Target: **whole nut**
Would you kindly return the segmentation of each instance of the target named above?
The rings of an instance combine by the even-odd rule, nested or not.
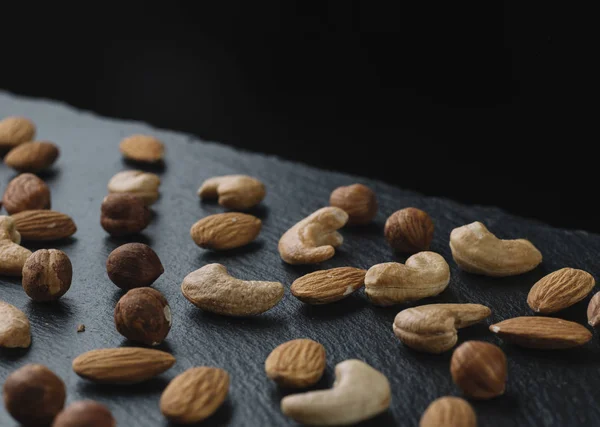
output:
[[[106,266],[108,275],[110,280],[121,289],[127,290],[140,287],[146,287],[152,285],[158,277],[164,273],[164,268],[157,254],[147,245],[140,243],[129,243],[120,246],[111,252],[107,260]]]
[[[11,216],[17,229],[21,235],[23,240],[34,241],[50,241],[63,239],[71,236],[78,230],[72,218],[65,214],[51,210],[42,209],[40,210],[29,210],[20,212]]]
[[[600,293],[596,293],[591,299],[588,306],[587,312],[587,316],[589,325],[595,328],[600,324]]]
[[[476,415],[471,405],[465,400],[461,398],[450,396],[446,396],[437,399],[431,403],[423,414],[418,427],[477,427],[477,422]]]
[[[27,249],[7,239],[0,240],[0,275],[13,276],[21,276],[25,263],[32,253]]]
[[[362,184],[354,184],[352,185],[339,187],[332,192],[330,198],[330,205],[336,207],[343,209],[349,216],[348,225],[364,225],[370,223],[376,215],[378,210],[378,205],[375,193],[369,188]]]
[[[547,275],[538,281],[531,289],[528,295],[527,302],[531,309],[539,313],[547,314],[559,311],[571,306],[585,298],[592,290],[595,285],[595,280],[593,276],[587,272],[582,270],[570,268],[563,268]]]
[[[433,237],[434,229],[434,225],[429,215],[425,212],[416,208],[410,207],[395,212],[386,220],[384,231],[385,237],[389,245],[396,251],[409,253],[413,253],[428,250]]]
[[[37,141],[24,143],[14,148],[8,153],[4,159],[4,163],[8,166],[20,172],[38,172],[51,166],[56,160],[60,153],[59,148],[53,143],[45,141]]]
[[[326,365],[326,355],[325,348],[318,342],[308,339],[296,339],[284,343],[278,346],[270,353],[265,362],[265,369],[267,376],[279,385],[284,387],[299,388],[308,387],[318,382],[323,375]]]
[[[109,193],[126,193],[134,195],[141,199],[147,206],[153,204],[158,199],[159,195],[160,178],[156,174],[135,170],[129,170],[116,173],[111,179],[108,184],[108,189]]]
[[[505,390],[505,386],[507,374],[507,363],[505,353],[497,346],[486,342],[478,341],[467,341],[457,347],[452,356],[450,369],[453,380],[457,386],[461,388],[464,394],[474,399],[489,399],[503,394]]]
[[[16,227],[16,224],[13,217],[2,215],[0,215],[0,240],[8,240],[17,244],[21,244],[21,236]]]
[[[0,347],[11,348],[25,348],[29,347],[31,342],[30,323],[26,315],[20,310],[14,306],[1,300],[0,303]]]
[[[258,236],[262,227],[262,223],[260,219],[248,214],[238,213],[221,213],[208,216],[196,222],[190,229],[190,234],[194,242],[199,246],[203,248],[217,250],[226,250],[241,247],[250,243]]]
[[[11,149],[20,144],[31,141],[35,137],[36,127],[32,121],[24,117],[10,116],[12,117],[7,117],[0,121],[0,150]]]
[[[49,425],[55,417],[63,408],[66,397],[65,385],[61,379],[45,366],[38,364],[28,364],[15,371],[8,376],[3,387],[4,404],[8,413],[16,420],[23,425]]]
[[[76,401],[70,405],[57,415],[51,427],[116,427],[116,422],[109,409],[105,406],[97,402],[90,400]]]
[[[104,199],[101,208],[101,225],[107,232],[113,236],[122,236],[139,233],[148,226],[151,220],[151,213],[142,200],[130,194],[109,194]]]
[[[164,144],[156,138],[151,136],[136,134],[123,139],[120,144],[120,150],[124,157],[134,161],[151,163],[159,161],[163,159],[164,151]]]
[[[334,302],[342,299],[348,296],[363,286],[366,274],[366,270],[350,267],[341,267],[325,270],[321,270],[310,273],[299,278],[294,281],[290,289],[291,293],[297,298],[302,301],[309,304],[325,304]]]
[[[42,249],[35,252],[28,258],[23,267],[23,274],[22,284],[25,291],[29,297],[35,301],[43,302],[57,300],[69,290],[72,278],[72,265],[70,259],[64,252],[54,249]]]
[[[244,175],[228,175],[224,176],[214,177],[203,182],[197,193],[201,199],[213,199],[218,197],[218,203],[225,208],[239,210],[246,210],[252,208],[263,200],[266,194],[265,186],[262,182],[255,178]]]
[[[158,345],[163,341],[169,332],[171,327],[171,310],[165,297],[158,291],[154,289],[145,287],[133,289],[127,292],[118,302],[114,311],[114,319],[116,328],[121,335],[128,339],[153,346]]]
[[[7,212],[11,215],[25,210],[42,209],[51,209],[51,197],[49,188],[40,178],[30,173],[23,173],[11,180],[8,185],[3,196],[2,203]]]

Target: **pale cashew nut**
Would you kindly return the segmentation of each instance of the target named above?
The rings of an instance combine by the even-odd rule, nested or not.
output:
[[[383,374],[364,362],[354,359],[350,359],[337,364],[335,368],[336,379],[331,389],[290,395],[281,400],[282,413],[300,423],[323,426],[338,425],[350,425],[373,417],[387,410],[391,401],[391,391],[389,381]]]
[[[21,241],[21,235],[16,229],[15,222],[11,217],[5,216],[0,216],[0,275],[15,276],[21,276],[23,267],[27,258],[33,253],[19,244]]]
[[[260,314],[274,307],[282,298],[284,294],[284,286],[278,282],[256,281],[246,281],[235,278],[229,275],[226,268],[222,264],[213,263],[205,266],[187,275],[184,279],[181,288],[183,295],[194,305],[206,311],[229,316],[246,316]]]
[[[394,319],[393,328],[394,334],[407,346],[415,350],[432,353],[441,353],[454,347],[457,342],[457,329],[467,327],[479,322],[491,315],[491,310],[486,306],[478,304],[430,304],[406,309],[398,313]]]
[[[496,277],[512,276],[527,272],[538,266],[542,261],[542,254],[532,243],[525,239],[505,240],[499,239],[480,222],[473,223],[456,228],[451,232],[450,241],[450,246],[454,260],[460,268],[467,272]]]
[[[440,254],[424,250],[408,258],[405,264],[391,262],[374,265],[368,271],[365,278],[365,287],[367,296],[374,304],[384,306],[422,299],[440,294],[448,285],[450,278],[450,270],[448,264]]]
[[[21,310],[10,304],[0,300],[0,347],[11,348],[25,348],[29,347],[31,342],[30,323],[26,315]]]
[[[318,210],[309,216],[299,222],[283,234],[279,241],[278,248],[281,258],[286,262],[290,264],[312,264],[322,262],[329,259],[335,255],[335,248],[340,246],[343,242],[343,237],[336,231],[345,225],[349,218],[347,213],[341,209],[336,207],[326,207]]]
[[[218,198],[218,203],[223,206],[229,209],[238,209],[243,210],[248,209],[256,205],[262,201],[267,193],[264,184],[260,181],[252,177],[244,175],[227,175],[208,179],[202,184],[197,193],[203,199]]]
[[[126,193],[131,194],[141,199],[146,205],[150,205],[157,201],[159,196],[159,187],[161,182],[158,175],[137,170],[127,170],[115,174],[110,180],[108,184],[108,189],[109,193]]]
[[[21,236],[16,227],[14,220],[10,216],[6,216],[2,215],[4,216],[0,216],[0,240],[9,240],[17,244],[21,244]]]

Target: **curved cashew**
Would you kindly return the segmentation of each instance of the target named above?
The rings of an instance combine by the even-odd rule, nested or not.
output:
[[[185,277],[181,286],[183,295],[193,304],[204,310],[219,314],[233,316],[246,316],[260,314],[274,307],[282,298],[284,294],[284,286],[278,282],[256,281],[246,281],[235,278],[229,275],[226,268],[222,265],[213,262],[189,274]]]
[[[260,181],[252,177],[244,175],[227,175],[208,179],[202,184],[197,193],[202,199],[209,198],[218,198],[218,203],[223,206],[229,209],[238,209],[242,210],[251,208],[264,199],[266,192],[264,184]]]
[[[29,347],[31,342],[30,323],[26,315],[20,310],[14,306],[1,300],[0,303],[0,347],[13,348],[25,348]]]
[[[21,276],[23,267],[27,259],[33,252],[19,245],[21,241],[21,235],[16,229],[14,220],[10,217],[6,216],[0,216],[0,275],[17,276]]]
[[[2,215],[4,216],[0,216],[0,241],[5,240],[9,240],[17,244],[21,244],[21,236],[16,227],[14,220],[10,216],[6,216]]]
[[[115,174],[110,180],[108,184],[108,189],[109,193],[127,193],[132,194],[141,199],[146,205],[150,205],[158,200],[159,194],[160,179],[156,174],[144,172],[139,170],[127,170]]]
[[[490,276],[501,277],[517,275],[530,271],[542,262],[542,254],[532,243],[525,239],[505,240],[499,239],[480,222],[473,223],[456,228],[451,232],[450,245],[453,257],[460,268],[467,272]]]
[[[336,379],[332,389],[290,395],[281,400],[281,409],[284,414],[298,422],[305,424],[326,426],[331,425],[350,425],[373,417],[387,410],[391,401],[391,391],[389,382],[383,374],[360,360],[350,359],[337,364],[335,368]]]
[[[492,313],[488,307],[478,304],[430,304],[403,310],[396,315],[393,325],[393,330],[395,334],[404,344],[413,349],[420,351],[432,353],[441,353],[454,347],[457,341],[457,330],[474,324],[486,318]]]
[[[348,214],[340,208],[334,207],[326,207],[318,210],[309,216],[299,222],[283,234],[279,241],[278,248],[281,258],[286,262],[290,264],[310,264],[322,262],[334,256],[335,252],[335,248],[340,246],[343,242],[343,237],[336,231],[345,225],[348,220]]]
[[[450,278],[450,268],[442,256],[433,252],[425,251],[416,254],[408,258],[405,264],[392,262],[374,265],[368,271],[365,278],[366,294],[374,304],[385,306],[434,296],[440,294],[448,285]]]

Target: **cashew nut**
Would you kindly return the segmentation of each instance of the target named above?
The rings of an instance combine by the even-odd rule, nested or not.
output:
[[[333,425],[350,425],[373,417],[387,410],[391,401],[391,391],[389,382],[383,374],[360,360],[352,359],[336,364],[335,371],[336,378],[332,389],[290,395],[281,400],[281,409],[284,414],[298,422],[305,424],[326,426]]]
[[[525,239],[505,240],[499,239],[480,222],[473,223],[456,228],[451,232],[450,245],[453,257],[458,266],[465,271],[472,273],[497,277],[511,276],[521,274],[532,270],[542,262],[542,254],[532,243]]]
[[[491,311],[488,307],[478,304],[430,304],[406,309],[398,313],[394,319],[393,330],[396,336],[406,345],[415,350],[432,353],[441,353],[454,347],[457,341],[457,330],[474,324],[481,321],[490,315]]]
[[[0,240],[9,240],[17,244],[21,244],[21,236],[17,229],[16,230],[16,225],[13,219],[9,216],[0,216]]]
[[[252,177],[244,175],[227,175],[208,179],[202,184],[197,193],[202,199],[209,198],[218,198],[218,203],[223,206],[229,209],[238,209],[243,210],[248,209],[256,205],[264,199],[266,192],[264,184],[260,181]]]
[[[0,303],[0,347],[13,348],[25,348],[29,347],[31,342],[30,323],[26,315],[20,310],[14,306],[1,300]]]
[[[204,310],[219,314],[233,316],[246,316],[260,314],[274,307],[282,298],[284,294],[284,286],[278,282],[256,281],[246,281],[235,278],[229,275],[226,268],[222,265],[213,262],[187,275],[184,279],[181,287],[183,295],[194,305]]]
[[[7,216],[0,216],[0,275],[15,276],[21,276],[23,267],[27,258],[33,253],[19,244],[21,241],[21,235],[16,229],[15,224],[13,219]]]
[[[156,174],[144,172],[139,170],[127,170],[115,174],[110,180],[108,184],[108,189],[109,193],[128,193],[134,195],[142,200],[146,205],[150,205],[158,200],[159,194],[160,179]]]
[[[335,252],[335,248],[340,246],[343,242],[343,237],[336,231],[345,225],[348,220],[348,214],[340,208],[334,207],[326,207],[318,210],[309,216],[299,222],[283,234],[279,242],[278,248],[281,258],[286,262],[290,264],[312,264],[324,261],[334,256]]]
[[[408,258],[405,264],[391,262],[374,265],[368,271],[365,278],[366,294],[374,304],[384,306],[422,299],[440,294],[448,285],[450,278],[450,268],[442,256],[434,252],[424,251],[416,254]]]

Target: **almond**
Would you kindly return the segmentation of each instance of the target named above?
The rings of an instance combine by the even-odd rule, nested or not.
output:
[[[55,162],[58,157],[60,152],[58,147],[53,143],[45,141],[36,141],[22,144],[12,149],[6,156],[4,160],[6,165],[20,172],[37,172],[49,167]]]
[[[124,157],[134,161],[151,163],[162,160],[164,152],[164,144],[156,138],[146,135],[133,135],[122,140],[120,144],[120,150]]]
[[[188,369],[173,379],[165,389],[160,400],[160,409],[164,416],[172,422],[186,424],[197,423],[207,418],[215,412],[227,397],[229,386],[229,375],[224,369],[211,367],[198,367]]]
[[[75,373],[79,376],[98,383],[123,384],[130,384],[142,382],[158,375],[170,368],[175,363],[175,359],[171,354],[161,351],[152,349],[129,347],[92,350],[79,356],[73,360],[72,366]]]
[[[28,318],[23,312],[14,306],[1,300],[0,303],[0,347],[13,348],[25,348],[29,347],[31,342],[30,325]]]
[[[47,241],[64,239],[72,235],[77,231],[77,227],[71,217],[65,214],[56,211],[40,209],[41,210],[29,210],[20,212],[11,216],[15,223],[16,229],[20,233],[23,240],[38,241]]]
[[[354,292],[363,286],[366,274],[366,270],[352,267],[341,267],[327,270],[320,270],[303,276],[294,281],[291,287],[291,291],[294,296],[305,303],[314,304],[325,304],[337,301],[342,299]]]
[[[471,405],[465,400],[461,398],[450,396],[446,396],[437,399],[431,403],[423,414],[418,427],[476,427],[477,421],[475,413]]]
[[[527,300],[529,306],[536,312],[546,314],[557,312],[571,306],[586,297],[591,291],[595,285],[595,281],[593,276],[585,271],[571,268],[563,268],[547,275],[538,281],[530,290]]]
[[[425,212],[417,208],[409,207],[404,209],[397,211],[390,215],[385,223],[384,232],[385,237],[388,243],[395,251],[407,253],[415,253],[428,250],[432,240],[434,232],[434,224],[430,216]]]
[[[600,323],[600,293],[596,293],[591,299],[588,306],[587,312],[587,316],[589,325],[593,327],[597,327]]]
[[[243,246],[254,240],[258,235],[262,226],[261,220],[249,214],[237,213],[223,213],[208,216],[198,221],[191,227],[190,234],[195,243],[202,248],[218,250],[222,250],[231,249]]]
[[[12,116],[11,117],[7,117],[0,121],[0,150],[6,149],[10,149],[20,144],[30,141],[34,138],[36,131],[36,125],[30,120],[24,117]]]
[[[592,336],[591,332],[583,326],[577,323],[557,318],[534,316],[525,316],[508,319],[496,324],[491,325],[489,329],[498,335],[502,339],[524,347],[538,349],[559,349],[570,348],[580,346],[591,340]]]
[[[40,209],[50,209],[51,205],[51,200],[50,191],[47,185],[37,176],[30,173],[23,173],[11,180],[8,185],[3,196],[2,202],[7,212],[11,215],[25,210]]]
[[[267,376],[281,386],[286,387],[299,388],[308,387],[315,384],[323,375],[326,365],[326,355],[325,348],[318,342],[308,339],[296,339],[284,343],[275,348],[266,359],[265,364],[265,369]]]

